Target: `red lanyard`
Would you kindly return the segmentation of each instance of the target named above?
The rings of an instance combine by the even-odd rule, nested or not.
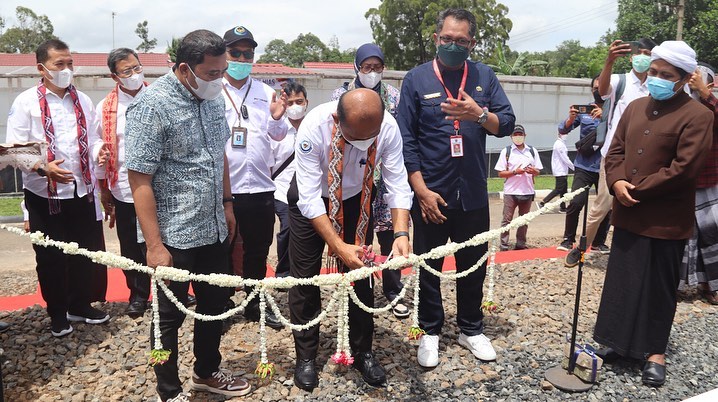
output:
[[[436,76],[444,88],[449,99],[454,99],[454,97],[446,86],[439,70],[438,64],[436,59],[433,59],[433,65],[434,71]],[[461,92],[464,90],[467,78],[468,70],[467,62],[465,61],[464,65],[464,69],[462,79],[458,93],[456,99],[462,100]],[[453,122],[456,135],[458,134],[460,123],[458,119]]]

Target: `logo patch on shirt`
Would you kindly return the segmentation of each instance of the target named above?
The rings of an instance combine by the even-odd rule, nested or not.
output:
[[[441,94],[440,92],[435,92],[437,93],[425,94],[423,97],[425,100],[438,98],[439,96],[440,98]]]
[[[307,141],[309,140],[304,140],[299,143],[299,150],[304,154],[308,154],[312,149],[313,148],[311,142]]]
[[[477,92],[482,92],[483,90],[484,89],[480,86],[477,86],[476,89]]]

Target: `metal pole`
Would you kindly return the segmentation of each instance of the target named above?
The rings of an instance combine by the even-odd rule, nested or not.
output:
[[[683,24],[684,20],[685,0],[679,0],[677,18],[677,27],[676,40],[682,40]]]
[[[112,14],[112,48],[115,49],[115,17],[117,13],[113,11],[112,10],[111,16]]]

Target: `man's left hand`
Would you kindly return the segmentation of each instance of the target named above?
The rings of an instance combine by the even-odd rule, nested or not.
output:
[[[228,230],[229,242],[231,243],[234,239],[235,234],[236,230],[236,219],[233,210],[233,205],[229,203],[224,203],[224,212]]]
[[[282,118],[286,111],[287,105],[287,97],[283,90],[280,97],[277,97],[276,91],[272,96],[270,107],[270,112],[274,120],[278,120]]]
[[[404,256],[402,257],[408,258],[412,250],[409,240],[408,236],[400,236],[394,240],[392,247],[392,253],[394,257],[400,256]]]
[[[453,99],[448,99],[440,104],[442,112],[447,113],[446,120],[477,121],[483,113],[482,107],[477,104],[472,97],[467,94],[464,90],[460,90],[459,94],[460,94],[463,100]]]

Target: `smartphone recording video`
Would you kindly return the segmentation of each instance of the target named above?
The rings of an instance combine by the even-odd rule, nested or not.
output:
[[[580,114],[590,114],[595,109],[595,105],[572,105],[572,108],[578,110],[579,115]]]

